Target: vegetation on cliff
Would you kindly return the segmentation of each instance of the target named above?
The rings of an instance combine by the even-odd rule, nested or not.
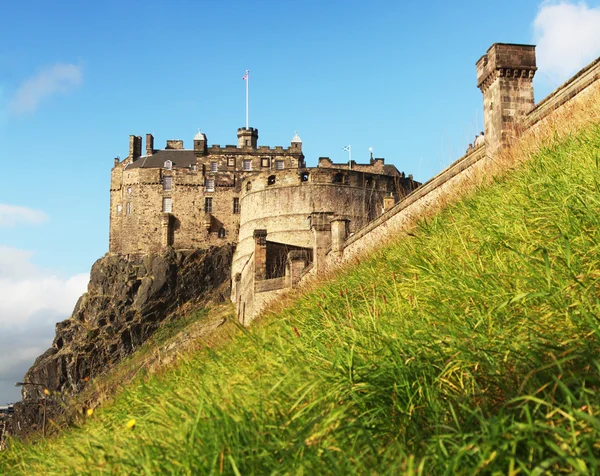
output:
[[[600,456],[600,126],[590,126],[541,150],[522,167],[418,224],[412,234],[388,245],[329,282],[324,283],[247,330],[239,328],[226,342],[191,353],[163,372],[138,378],[79,427],[31,446],[15,442],[0,457],[0,474],[209,474],[292,473],[296,474],[401,473],[443,474],[595,472]]]

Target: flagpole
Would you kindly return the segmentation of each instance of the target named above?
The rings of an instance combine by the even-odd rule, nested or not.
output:
[[[248,101],[249,81],[249,72],[250,71],[246,70],[246,129],[248,129],[249,125],[249,120],[248,107],[249,101]]]

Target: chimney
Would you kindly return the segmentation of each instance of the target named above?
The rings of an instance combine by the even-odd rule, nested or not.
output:
[[[130,135],[129,148],[129,155],[134,161],[140,157],[141,155],[142,144],[142,140],[141,136]]]
[[[153,154],[154,146],[154,138],[152,134],[146,134],[146,156],[150,156]]]

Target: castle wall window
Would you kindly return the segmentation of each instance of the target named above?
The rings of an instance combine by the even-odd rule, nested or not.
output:
[[[217,172],[218,168],[218,165],[216,161],[212,162],[210,162],[210,172]]]
[[[276,176],[274,175],[272,175],[268,177],[267,181],[267,185],[271,185],[275,184],[276,180]]]
[[[213,201],[212,197],[206,197],[205,200],[205,204],[204,209],[205,213],[212,213],[213,205]]]
[[[275,163],[275,169],[278,170],[283,170],[285,165],[284,161],[282,160],[276,160]]]
[[[164,197],[162,201],[162,211],[165,213],[172,213],[172,198],[170,197]]]
[[[270,159],[268,158],[262,158],[261,161],[261,166],[266,168],[270,167]]]
[[[235,158],[231,157],[227,159],[227,165],[230,167],[235,167]]]
[[[252,184],[249,180],[246,185],[246,190],[249,191],[250,191],[252,187]]]
[[[163,189],[164,191],[168,191],[172,190],[172,176],[166,176],[164,177],[163,178]]]
[[[193,171],[197,171],[197,166],[196,164],[192,164],[191,166],[191,170]]]
[[[206,181],[205,190],[207,192],[214,192],[215,190],[215,181],[211,179],[207,179]]]
[[[233,200],[233,213],[235,214],[239,214],[240,212],[240,204],[239,199],[238,197],[234,197]]]
[[[250,160],[243,160],[243,170],[246,171],[251,171],[252,169],[252,161]]]
[[[300,174],[300,178],[301,182],[308,182],[309,178],[309,173],[307,172],[303,172]]]
[[[117,214],[121,214],[122,210],[122,206],[121,204],[117,204],[116,209]]]
[[[164,168],[167,170],[171,170],[173,165],[171,160],[166,160],[164,163]]]
[[[339,173],[338,173],[334,175],[333,179],[333,183],[343,183],[344,179],[343,174]]]
[[[131,202],[127,202],[126,205],[126,215],[131,215],[132,213],[132,204]]]
[[[224,228],[220,228],[218,231],[218,238],[225,238],[226,234],[226,233]]]
[[[132,193],[132,187],[128,187],[127,189],[127,193],[130,194]]]

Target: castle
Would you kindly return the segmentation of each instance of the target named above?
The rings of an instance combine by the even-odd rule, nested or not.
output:
[[[206,135],[199,131],[194,138],[192,150],[184,149],[183,140],[168,140],[165,149],[155,150],[153,136],[147,133],[144,156],[141,136],[130,136],[128,157],[122,161],[116,158],[111,176],[110,203],[110,252],[123,255],[156,252],[167,247],[186,250],[232,243],[237,244],[232,267],[232,298],[238,306],[241,322],[247,323],[246,304],[255,292],[280,290],[295,285],[305,273],[322,265],[322,257],[336,238],[343,239],[380,215],[416,188],[420,184],[380,158],[371,158],[368,164],[355,163],[337,164],[325,157],[319,158],[318,167],[306,167],[301,138],[296,134],[287,148],[258,146],[258,129],[241,127],[237,132],[238,145],[208,145]],[[250,292],[248,275],[251,268],[253,285]]]
[[[539,103],[535,105],[532,81],[536,71],[535,45],[494,43],[476,63],[477,84],[483,95],[485,140],[425,184],[417,183],[380,159],[371,158],[369,164],[334,164],[327,158],[320,158],[317,167],[306,168],[300,137],[296,134],[288,148],[258,146],[258,131],[253,128],[238,128],[238,146],[208,146],[206,136],[200,132],[194,137],[194,150],[185,150],[181,140],[168,141],[165,150],[155,150],[152,135],[146,135],[146,154],[142,156],[142,137],[130,136],[129,156],[123,162],[116,159],[111,178],[110,252],[121,254],[156,252],[167,247],[184,250],[228,243],[236,244],[231,275],[231,299],[236,305],[239,321],[246,324],[286,289],[296,286],[305,278],[333,268],[399,233],[446,197],[454,197],[478,175],[487,175],[498,151],[512,142],[524,131],[535,131],[537,125],[552,119],[556,110],[567,108],[600,83],[600,59],[593,62]]]

